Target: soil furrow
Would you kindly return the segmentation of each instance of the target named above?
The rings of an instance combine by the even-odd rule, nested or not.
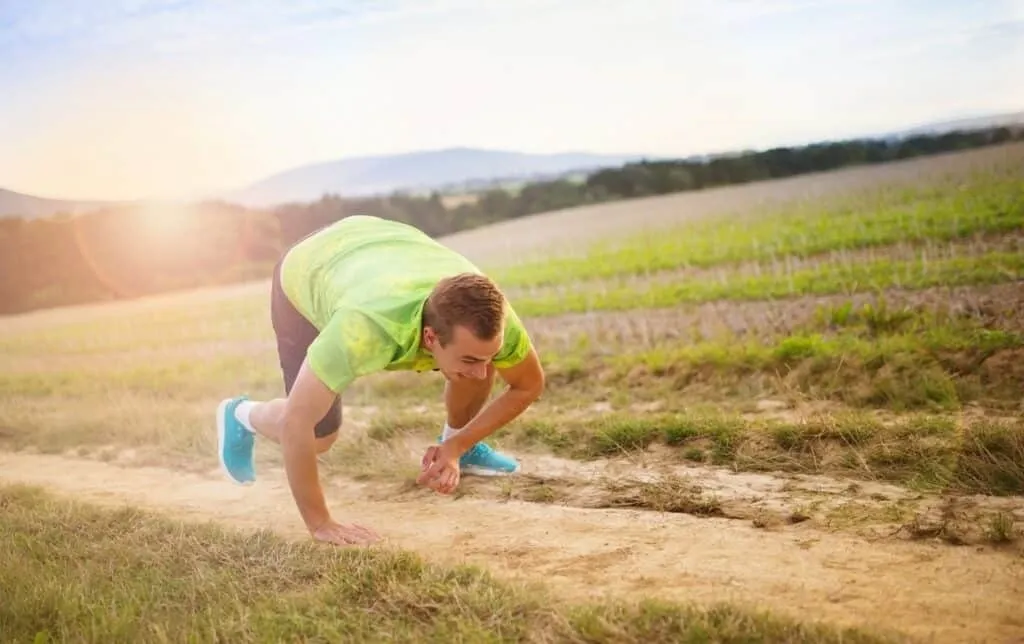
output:
[[[1018,331],[1024,327],[1024,281],[996,285],[928,288],[919,290],[892,289],[879,293],[863,293],[800,297],[780,300],[720,301],[662,309],[641,309],[572,314],[526,319],[525,324],[543,351],[563,351],[575,349],[582,340],[595,349],[627,346],[635,350],[651,349],[666,343],[675,344],[728,335],[766,338],[791,334],[796,330],[814,324],[818,312],[850,302],[855,310],[866,304],[877,304],[881,297],[890,311],[907,307],[929,313],[938,313],[975,318],[988,329]]]

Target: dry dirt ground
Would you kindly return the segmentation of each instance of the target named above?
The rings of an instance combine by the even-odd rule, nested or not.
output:
[[[482,564],[501,576],[547,582],[566,597],[653,597],[709,604],[725,600],[802,618],[893,631],[911,640],[937,642],[1013,642],[1024,633],[1024,561],[1019,550],[974,545],[953,546],[938,540],[910,540],[824,527],[819,521],[779,521],[760,523],[741,510],[758,505],[777,517],[792,516],[792,504],[824,495],[826,508],[844,502],[915,500],[916,494],[890,486],[855,486],[822,478],[789,479],[692,469],[690,474],[705,492],[724,498],[727,517],[519,501],[494,492],[520,483],[466,479],[463,486],[489,488],[491,493],[441,497],[402,484],[331,479],[324,488],[339,519],[375,527],[391,545],[415,551],[436,561]],[[130,467],[61,455],[0,453],[0,481],[32,484],[88,502],[139,505],[191,520],[215,520],[244,529],[269,528],[289,537],[305,538],[282,471],[262,471],[256,486],[241,487],[228,483],[218,472],[190,473],[158,467]],[[614,472],[606,465],[533,458],[521,479],[536,482],[539,470],[557,480],[564,475],[595,481]],[[1006,509],[1024,521],[1024,506],[1017,500],[1003,500]]]

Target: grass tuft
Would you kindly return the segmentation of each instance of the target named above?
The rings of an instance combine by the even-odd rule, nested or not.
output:
[[[660,428],[647,422],[640,418],[624,416],[614,416],[600,422],[590,437],[589,446],[589,453],[593,456],[601,456],[612,455],[623,452],[629,452],[646,447],[659,438]]]
[[[986,531],[986,536],[991,543],[998,544],[1005,544],[1010,543],[1016,540],[1018,536],[1013,515],[1006,512],[1000,512],[991,516]]]
[[[958,488],[968,492],[1003,495],[1013,495],[1024,494],[1024,419],[1014,423],[995,421],[982,421],[964,430],[961,440],[961,444],[952,475]]]
[[[720,517],[725,515],[719,501],[715,498],[706,496],[699,486],[680,476],[666,476],[656,481],[614,480],[605,482],[604,487],[607,494],[598,507],[624,507],[649,509],[660,512],[683,513],[706,517]]]
[[[672,604],[658,601],[647,601],[634,605],[603,604],[574,610],[571,614],[571,623],[577,635],[573,641],[596,643],[646,644],[653,642],[705,643],[710,642],[753,644],[784,641],[793,643],[829,641],[830,637],[815,626],[793,626],[762,613],[740,614],[727,605],[714,606],[698,617],[692,613],[681,613]],[[846,630],[840,637],[842,642],[850,644],[864,644],[880,640],[875,636]],[[624,622],[634,626],[628,629],[623,627]]]

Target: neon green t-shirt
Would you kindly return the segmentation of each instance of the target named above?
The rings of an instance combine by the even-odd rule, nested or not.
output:
[[[424,301],[441,278],[464,272],[482,273],[472,262],[412,226],[376,217],[359,215],[346,217],[298,242],[287,254],[281,265],[281,286],[294,307],[321,332],[306,353],[312,370],[331,389],[338,393],[358,377],[384,370],[430,370],[436,366],[432,355],[420,346]],[[525,358],[531,346],[528,333],[510,304],[506,309],[503,346],[493,361],[497,368],[511,367]]]

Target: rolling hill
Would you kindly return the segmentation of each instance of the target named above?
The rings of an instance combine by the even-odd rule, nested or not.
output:
[[[965,118],[926,124],[913,127],[903,130],[891,135],[903,137],[910,136],[943,134],[959,130],[970,130],[1003,127],[1017,128],[1024,126],[1024,111],[993,115]]]
[[[111,201],[88,201],[53,199],[38,197],[0,188],[0,217],[18,217],[31,218],[51,216],[62,213],[73,214],[79,214],[116,203]]]
[[[329,193],[352,197],[391,192],[395,190],[462,189],[479,190],[496,183],[519,180],[549,178],[575,172],[618,166],[638,160],[660,158],[653,155],[631,154],[601,154],[574,152],[546,154],[532,154],[513,151],[457,147],[445,149],[412,152],[403,154],[356,157],[306,165],[281,172],[219,197],[227,201],[255,207],[273,206],[281,203],[314,201]],[[885,134],[883,138],[939,133],[962,129],[971,129],[1024,124],[1024,112],[1014,112],[924,124]]]
[[[298,167],[263,179],[241,189],[209,195],[209,199],[219,199],[250,207],[267,207],[294,201],[315,201],[328,192],[349,197],[393,192],[397,190],[423,190],[450,187],[479,188],[491,182],[530,179],[618,165],[645,157],[638,155],[606,155],[579,153],[534,154],[466,148],[453,148],[392,155],[356,157]],[[0,189],[0,217],[45,217],[63,212],[78,213],[115,203],[110,202],[47,199]]]

